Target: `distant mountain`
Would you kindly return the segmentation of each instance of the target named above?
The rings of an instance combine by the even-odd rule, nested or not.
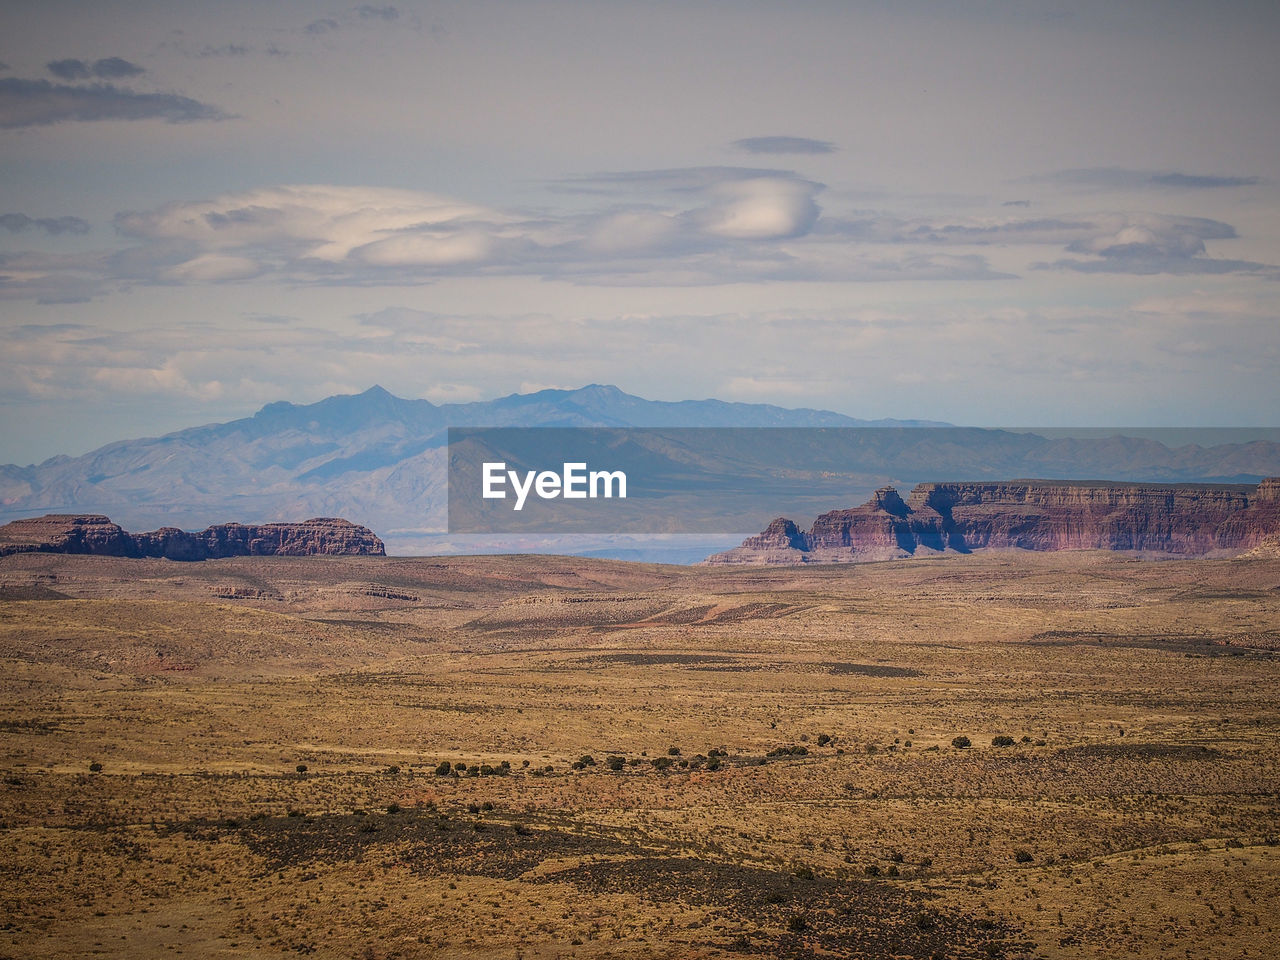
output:
[[[445,525],[446,491],[444,447],[449,426],[496,426],[903,427],[932,425],[929,421],[861,420],[832,412],[715,400],[660,402],[629,395],[613,386],[595,384],[575,390],[546,390],[475,403],[435,405],[428,401],[398,398],[378,385],[358,395],[333,396],[312,404],[271,403],[249,418],[186,429],[160,437],[118,441],[79,457],[54,457],[37,466],[0,466],[0,519],[73,512],[107,513],[130,529],[167,525],[196,529],[226,519],[246,523],[317,516],[349,516],[381,533],[399,530],[442,530]]]
[[[1249,483],[1280,474],[1280,444],[1270,440],[1230,443],[1166,445],[1148,437],[1048,438],[1031,433],[953,427],[928,421],[861,420],[826,411],[718,401],[657,402],[631,396],[612,386],[592,385],[575,390],[549,390],[474,403],[440,405],[396,397],[380,387],[309,404],[271,403],[249,418],[191,428],[159,437],[114,442],[80,457],[55,457],[36,466],[0,466],[0,521],[51,513],[105,513],[130,530],[174,526],[195,531],[219,522],[259,523],[339,516],[374,529],[392,553],[531,548],[555,543],[554,538],[483,543],[442,536],[447,524],[446,430],[450,427],[875,427],[835,439],[819,430],[799,431],[759,449],[748,439],[723,438],[696,466],[705,472],[761,477],[766,500],[739,535],[786,511],[807,516],[862,499],[881,484],[1022,477]],[[681,547],[702,556],[730,545]],[[610,552],[612,542],[595,542],[590,549]]]

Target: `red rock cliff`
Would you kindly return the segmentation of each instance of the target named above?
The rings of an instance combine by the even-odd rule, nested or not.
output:
[[[339,518],[317,518],[298,523],[232,524],[214,525],[196,533],[168,527],[149,533],[129,534],[103,515],[50,515],[38,518],[15,521],[0,528],[0,556],[16,552],[42,552],[92,554],[131,557],[160,557],[176,560],[203,560],[238,556],[303,555],[386,555],[382,541],[367,528]]]
[[[1019,548],[1033,550],[1090,549],[1152,551],[1186,555],[1250,549],[1280,530],[1280,477],[1256,485],[1202,485],[1020,480],[1004,482],[919,484],[904,502],[893,488],[878,489],[868,503],[856,508],[832,511],[817,518],[809,532],[801,533],[791,522],[779,517],[761,536],[747,539],[741,547],[708,559],[712,563],[838,561],[910,555],[920,550],[965,552],[985,548]],[[789,549],[779,552],[783,531]]]

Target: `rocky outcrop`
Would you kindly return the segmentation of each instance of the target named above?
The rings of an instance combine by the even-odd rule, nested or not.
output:
[[[907,556],[919,553],[987,549],[1148,551],[1184,555],[1249,551],[1280,531],[1280,478],[1270,478],[1255,486],[1228,484],[1198,485],[1026,480],[970,483],[927,483],[916,486],[904,501],[892,487],[880,488],[864,506],[824,513],[806,533],[784,517],[773,521],[762,534],[747,539],[740,548],[708,558],[709,563],[837,562]]]
[[[316,518],[299,523],[225,524],[211,526],[196,533],[169,527],[132,535],[102,515],[52,515],[15,521],[0,527],[0,556],[20,552],[40,552],[162,558],[187,561],[243,556],[386,555],[382,541],[367,528],[339,518]]]

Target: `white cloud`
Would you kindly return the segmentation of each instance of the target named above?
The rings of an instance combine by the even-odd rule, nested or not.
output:
[[[695,221],[703,231],[713,236],[741,240],[765,240],[791,238],[809,232],[819,215],[819,208],[814,200],[815,186],[809,182],[790,179],[763,177],[719,184],[711,190],[711,203],[692,215]]]

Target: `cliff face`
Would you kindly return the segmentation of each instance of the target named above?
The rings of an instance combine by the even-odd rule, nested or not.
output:
[[[0,556],[18,552],[44,552],[163,558],[188,561],[243,556],[291,555],[385,555],[384,544],[367,528],[339,518],[317,518],[298,523],[234,524],[214,525],[196,533],[168,527],[150,533],[130,534],[102,515],[49,515],[38,518],[15,521],[0,527]]]
[[[921,551],[968,551],[987,548],[1018,548],[1032,550],[1135,550],[1189,555],[1250,549],[1280,531],[1280,478],[1270,478],[1255,486],[1039,481],[1032,480],[991,483],[927,483],[916,486],[904,502],[893,488],[881,488],[861,507],[833,511],[818,517],[807,534],[782,517],[737,549],[708,558],[710,563],[829,562],[908,556]]]

